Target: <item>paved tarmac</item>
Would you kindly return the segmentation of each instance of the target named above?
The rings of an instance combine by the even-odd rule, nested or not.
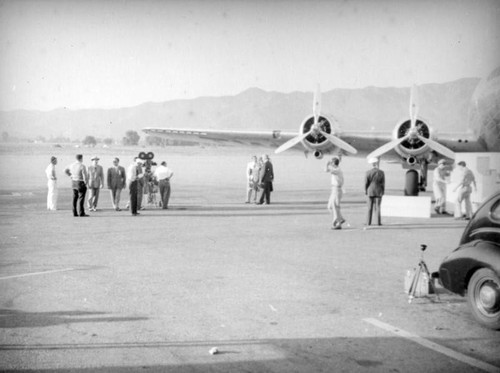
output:
[[[16,191],[2,190],[0,201],[1,264],[0,269],[0,371],[103,372],[460,372],[500,371],[500,333],[484,329],[473,321],[465,299],[438,289],[440,297],[417,298],[410,304],[403,290],[405,272],[418,264],[421,242],[429,245],[424,257],[431,271],[436,270],[443,257],[455,247],[466,223],[435,215],[429,219],[385,218],[382,227],[362,230],[366,212],[363,195],[355,192],[347,194],[342,208],[348,222],[341,231],[330,230],[324,190],[287,188],[273,194],[273,205],[262,206],[242,204],[241,191],[233,185],[174,185],[171,209],[164,211],[149,206],[137,217],[111,210],[108,193],[101,195],[100,209],[87,218],[73,218],[70,208],[71,189],[61,188],[58,212],[45,212],[45,189]],[[208,353],[215,346],[218,354]]]

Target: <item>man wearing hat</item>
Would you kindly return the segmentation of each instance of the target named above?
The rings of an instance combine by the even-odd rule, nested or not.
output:
[[[448,214],[446,211],[446,184],[448,184],[447,178],[448,174],[447,170],[445,169],[446,163],[444,159],[439,159],[438,165],[435,169],[433,173],[433,191],[435,199],[435,207],[434,209],[437,214]]]
[[[90,193],[89,194],[88,205],[89,211],[97,211],[97,206],[99,195],[100,188],[103,188],[104,184],[104,179],[103,170],[102,166],[98,164],[99,159],[96,155],[91,158],[92,164],[88,169],[89,179],[88,185]]]
[[[262,187],[261,195],[259,200],[258,205],[262,205],[264,203],[268,205],[270,204],[270,196],[273,189],[274,174],[273,167],[268,155],[264,154],[262,157],[263,159],[263,163],[262,167],[260,171],[259,179],[259,183]]]
[[[51,161],[45,170],[48,181],[47,209],[48,210],[57,210],[57,200],[58,194],[57,185],[57,181],[55,169],[55,165],[57,164],[57,159],[55,156],[51,156]]]
[[[113,161],[113,166],[107,169],[107,181],[108,189],[110,190],[113,208],[117,211],[122,211],[119,207],[121,191],[125,186],[126,178],[126,173],[124,167],[119,165],[119,158],[115,157]]]
[[[372,169],[366,172],[365,181],[365,194],[367,195],[368,209],[367,219],[366,226],[371,225],[372,219],[373,208],[374,206],[377,213],[377,223],[380,227],[381,223],[381,199],[384,194],[385,190],[385,175],[383,171],[379,169],[379,158],[371,158],[367,161],[372,165]]]
[[[139,157],[135,157],[133,163],[127,167],[127,173],[126,182],[129,189],[130,195],[130,205],[131,215],[135,216],[139,215],[138,210],[138,185],[139,179],[144,176],[142,169],[142,161]]]

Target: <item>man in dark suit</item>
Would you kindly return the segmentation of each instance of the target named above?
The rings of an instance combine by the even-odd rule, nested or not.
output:
[[[125,186],[126,178],[126,173],[125,168],[119,165],[119,158],[114,158],[113,162],[113,166],[107,170],[107,184],[111,194],[113,208],[117,211],[122,211],[119,207],[121,191]]]
[[[368,208],[367,221],[366,226],[371,226],[373,209],[374,205],[377,213],[377,223],[380,227],[381,223],[381,209],[380,211],[382,197],[385,191],[385,175],[383,171],[379,169],[379,158],[371,158],[368,162],[372,164],[372,169],[366,172],[365,181],[365,193],[367,196]]]
[[[263,165],[260,172],[260,178],[259,183],[262,189],[260,198],[258,204],[263,204],[265,199],[265,204],[270,204],[270,195],[273,190],[273,186],[272,184],[274,179],[273,166],[269,159],[269,157],[267,154],[263,156]]]

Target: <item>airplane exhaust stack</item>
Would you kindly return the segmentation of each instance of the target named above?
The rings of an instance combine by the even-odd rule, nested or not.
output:
[[[322,152],[318,150],[317,149],[314,153],[314,157],[319,160],[323,158],[323,152]]]

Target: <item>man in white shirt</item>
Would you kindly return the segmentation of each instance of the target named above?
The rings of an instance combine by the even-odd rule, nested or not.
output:
[[[65,169],[65,173],[70,177],[72,181],[73,197],[73,215],[76,216],[85,217],[90,216],[85,213],[84,206],[84,202],[87,189],[88,177],[87,169],[85,165],[83,165],[83,154],[76,154],[76,161]],[[78,215],[77,204],[79,208],[79,213]]]
[[[446,163],[444,159],[440,159],[438,164],[433,173],[433,189],[435,200],[435,210],[437,214],[448,214],[446,211],[446,186],[449,182],[445,179],[448,175],[446,168]]]
[[[57,181],[55,169],[55,165],[57,164],[57,158],[52,155],[50,164],[47,167],[45,171],[47,177],[48,183],[47,207],[47,210],[57,210],[57,198],[58,196]]]
[[[245,203],[250,203],[251,201],[252,192],[254,192],[254,196],[253,200],[254,204],[257,200],[258,188],[259,178],[259,174],[260,168],[256,156],[252,156],[251,161],[247,164],[247,168],[246,172],[247,176],[247,197]]]
[[[173,175],[173,171],[167,167],[167,162],[163,161],[160,166],[155,169],[154,176],[159,183],[159,187],[161,199],[162,209],[168,209],[168,205],[171,192],[170,180]]]
[[[328,209],[332,211],[332,229],[341,229],[342,224],[346,221],[342,217],[340,204],[343,192],[343,188],[344,182],[343,173],[339,166],[340,161],[340,157],[334,156],[331,161],[327,163],[325,171],[331,173],[331,182],[332,188],[330,197],[328,203]]]

